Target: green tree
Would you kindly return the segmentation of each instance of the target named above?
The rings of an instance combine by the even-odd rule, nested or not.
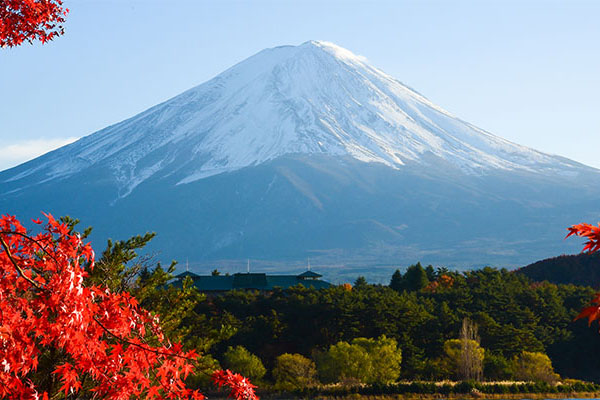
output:
[[[312,386],[316,383],[316,379],[317,373],[315,363],[311,360],[299,354],[293,354],[285,353],[276,358],[275,368],[273,370],[273,378],[275,379],[276,387],[281,390],[290,390],[301,389]]]
[[[390,281],[389,287],[394,290],[399,292],[402,288],[403,277],[399,269],[395,269],[397,270],[394,272]]]
[[[560,379],[560,376],[554,372],[550,358],[545,353],[524,351],[518,356],[514,357],[513,362],[513,367],[515,378],[527,381],[541,381],[549,383],[554,383]]]
[[[429,281],[431,282],[437,279],[438,277],[438,276],[432,265],[428,265],[425,269],[426,274]]]
[[[460,333],[461,346],[462,346],[461,356],[459,364],[459,375],[463,380],[474,379],[481,380],[482,376],[484,352],[479,346],[480,340],[477,330],[477,326],[472,321],[464,317]]]
[[[103,252],[101,258],[97,261],[95,266],[86,279],[86,284],[101,285],[107,286],[114,292],[132,291],[137,285],[137,280],[139,275],[145,267],[147,268],[151,261],[148,257],[138,258],[138,252],[152,240],[156,234],[148,232],[147,234],[134,236],[124,241],[119,240],[115,241],[109,239],[106,248]],[[169,270],[174,269],[174,261],[168,269]]]
[[[189,375],[186,380],[186,384],[190,387],[196,388],[200,388],[206,390],[214,387],[212,381],[211,376],[214,371],[222,369],[218,361],[209,354],[207,354],[202,356],[199,360],[196,368],[193,374]]]
[[[371,371],[366,382],[371,383],[387,384],[395,381],[399,378],[401,370],[402,354],[395,339],[383,335],[376,339],[357,338],[352,341],[352,345],[357,345],[365,349],[370,359],[371,367]]]
[[[485,353],[483,365],[483,374],[487,379],[500,381],[505,380],[509,380],[513,378],[513,374],[512,365],[511,361],[504,357],[503,355],[494,353],[486,350]]]
[[[355,280],[354,285],[354,287],[357,288],[362,288],[366,286],[367,286],[368,283],[365,277],[364,276],[360,276]]]
[[[372,364],[368,353],[362,346],[350,344],[347,342],[342,341],[330,346],[328,351],[317,355],[317,367],[320,379],[323,383],[346,382],[356,383],[358,382],[363,383],[367,382],[372,371]]]
[[[478,342],[474,340],[450,339],[445,342],[443,347],[445,355],[442,361],[444,370],[450,375],[462,380],[471,379],[477,379],[481,377],[484,355],[484,350],[480,347]]]
[[[427,276],[427,273],[420,263],[415,264],[408,267],[404,275],[402,284],[401,289],[407,291],[418,291],[424,288],[429,284],[429,280]]]
[[[258,382],[265,375],[266,370],[262,362],[259,357],[251,353],[245,348],[242,346],[237,346],[233,347],[229,346],[223,357],[223,363],[225,367],[250,379]]]

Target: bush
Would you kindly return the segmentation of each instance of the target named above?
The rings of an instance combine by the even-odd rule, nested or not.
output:
[[[277,357],[275,367],[273,371],[273,376],[276,383],[276,388],[283,390],[297,390],[312,386],[316,383],[316,368],[314,362],[299,354],[292,354],[286,353]]]
[[[484,360],[484,367],[483,365],[485,379],[494,380],[508,380],[512,379],[513,374],[511,362],[500,354],[495,354],[489,351],[485,351]]]
[[[400,375],[400,368],[402,359],[401,352],[398,348],[396,340],[383,335],[376,339],[358,338],[349,343],[343,341],[331,346],[327,352],[315,356],[320,379],[324,383],[342,382],[346,385],[354,385],[362,383],[379,384],[387,384],[396,381]]]
[[[481,376],[484,357],[484,350],[477,341],[469,339],[450,339],[445,342],[443,347],[445,355],[442,359],[441,363],[446,371],[451,373],[456,377],[460,379],[470,379]]]
[[[219,362],[210,355],[203,355],[199,360],[197,366],[193,374],[190,374],[186,380],[186,383],[189,387],[197,389],[199,388],[205,390],[214,387],[211,378],[212,373],[217,370],[221,369]]]
[[[225,367],[250,379],[256,381],[260,380],[265,375],[266,370],[259,357],[251,353],[242,346],[231,347],[231,345],[224,354],[224,362]]]
[[[513,368],[515,378],[528,381],[540,381],[553,384],[557,382],[561,377],[553,371],[551,361],[548,356],[542,353],[524,351],[518,356],[513,359]]]
[[[402,359],[401,351],[398,347],[396,340],[383,335],[376,339],[357,338],[352,341],[352,345],[357,345],[366,350],[370,360],[370,372],[367,378],[367,383],[376,384],[385,384],[394,382],[399,378]]]
[[[473,389],[477,389],[477,387],[474,381],[462,381],[454,386],[454,392],[457,393],[470,393]]]
[[[371,372],[371,365],[369,356],[365,349],[360,346],[341,341],[331,346],[327,352],[318,354],[316,358],[319,377],[323,383],[332,383],[346,381],[347,383],[355,380],[358,382],[366,382]]]

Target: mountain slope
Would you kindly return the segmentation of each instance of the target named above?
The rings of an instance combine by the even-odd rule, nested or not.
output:
[[[596,253],[591,254],[587,253],[582,253],[575,255],[564,255],[542,260],[526,266],[516,271],[528,277],[537,282],[546,281],[557,284],[572,284],[582,286],[590,286],[596,289],[600,288],[600,254]]]
[[[97,227],[94,238],[119,237],[154,229],[160,234],[154,246],[166,256],[198,261],[252,257],[275,260],[300,260],[307,256],[322,258],[323,262],[367,264],[425,261],[463,265],[494,263],[522,264],[574,247],[561,241],[565,225],[597,216],[600,176],[597,170],[506,141],[458,119],[352,53],[328,42],[313,42],[264,50],[208,81],[142,113],[12,169],[0,173],[0,205],[3,211],[36,217],[40,210],[76,216]]]
[[[491,169],[549,171],[566,175],[575,174],[582,166],[561,158],[553,157],[501,139],[455,118],[420,95],[346,50],[326,42],[308,42],[298,46],[286,46],[262,51],[207,82],[132,118],[91,135],[46,156],[12,174],[6,181],[18,181],[37,174],[36,182],[69,176],[97,164],[109,168],[120,189],[120,196],[126,196],[140,183],[152,176],[178,175],[180,185],[213,175],[263,163],[286,154],[307,154],[348,155],[362,161],[379,162],[397,169],[411,161],[423,162],[426,155],[436,156],[472,174]]]

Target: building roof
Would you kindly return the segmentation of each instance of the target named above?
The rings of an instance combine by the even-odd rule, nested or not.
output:
[[[300,278],[318,278],[322,277],[322,275],[309,270],[297,276]]]
[[[199,275],[192,272],[186,271],[182,273],[175,276],[175,278],[182,279],[188,276],[192,277],[193,278],[198,277]]]
[[[270,290],[278,287],[284,289],[301,284],[306,287],[313,287],[317,289],[326,288],[332,286],[330,283],[318,279],[321,275],[314,273],[308,274],[309,280],[302,276],[307,273],[296,275],[268,275],[264,273],[238,273],[231,275],[212,275],[206,276],[189,273],[184,273],[176,276],[176,280],[172,284],[177,287],[181,286],[181,282],[186,276],[190,276],[194,282],[194,286],[199,290],[205,292],[219,292],[237,289]]]

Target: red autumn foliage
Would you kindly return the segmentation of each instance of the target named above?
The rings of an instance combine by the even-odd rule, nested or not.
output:
[[[84,385],[96,398],[109,399],[204,399],[200,392],[186,388],[184,380],[194,369],[194,362],[199,356],[193,351],[184,352],[179,344],[170,343],[161,331],[158,318],[140,307],[134,297],[127,293],[112,293],[109,289],[95,286],[87,287],[83,284],[88,269],[94,268],[94,253],[90,245],[82,243],[78,234],[71,233],[68,226],[57,221],[48,213],[48,222],[41,233],[32,237],[14,216],[1,216],[0,223],[0,398],[17,399],[48,399],[49,394],[32,380],[42,354],[52,350],[64,355],[52,373],[61,381],[60,391],[75,395]],[[216,371],[212,377],[216,385],[229,387],[233,398],[256,400],[253,385],[242,376],[226,371]]]
[[[258,400],[254,392],[255,386],[250,383],[247,378],[244,377],[239,374],[226,370],[215,371],[212,376],[212,380],[219,388],[224,387],[229,387],[231,391],[229,397],[237,399],[253,399]]]
[[[584,237],[588,239],[585,243],[583,250],[585,252],[593,253],[600,250],[600,226],[596,226],[585,223],[581,223],[583,224],[574,225],[568,229],[569,233],[567,234],[567,238],[573,235]]]
[[[446,289],[451,288],[454,284],[454,280],[451,276],[444,274],[442,274],[439,278],[434,281],[430,282],[423,290],[428,291],[434,293],[441,289]]]
[[[34,40],[39,40],[43,43],[47,42],[64,33],[64,29],[62,25],[69,10],[63,7],[62,0],[0,0],[0,47],[11,47],[19,45],[26,41],[32,44]]]
[[[567,228],[569,232],[566,237],[567,238],[573,235],[583,237],[587,239],[584,245],[583,252],[593,253],[600,250],[600,227],[585,223],[581,223]],[[589,324],[596,320],[600,320],[600,293],[597,293],[592,301],[592,305],[583,309],[576,319],[587,318]]]

